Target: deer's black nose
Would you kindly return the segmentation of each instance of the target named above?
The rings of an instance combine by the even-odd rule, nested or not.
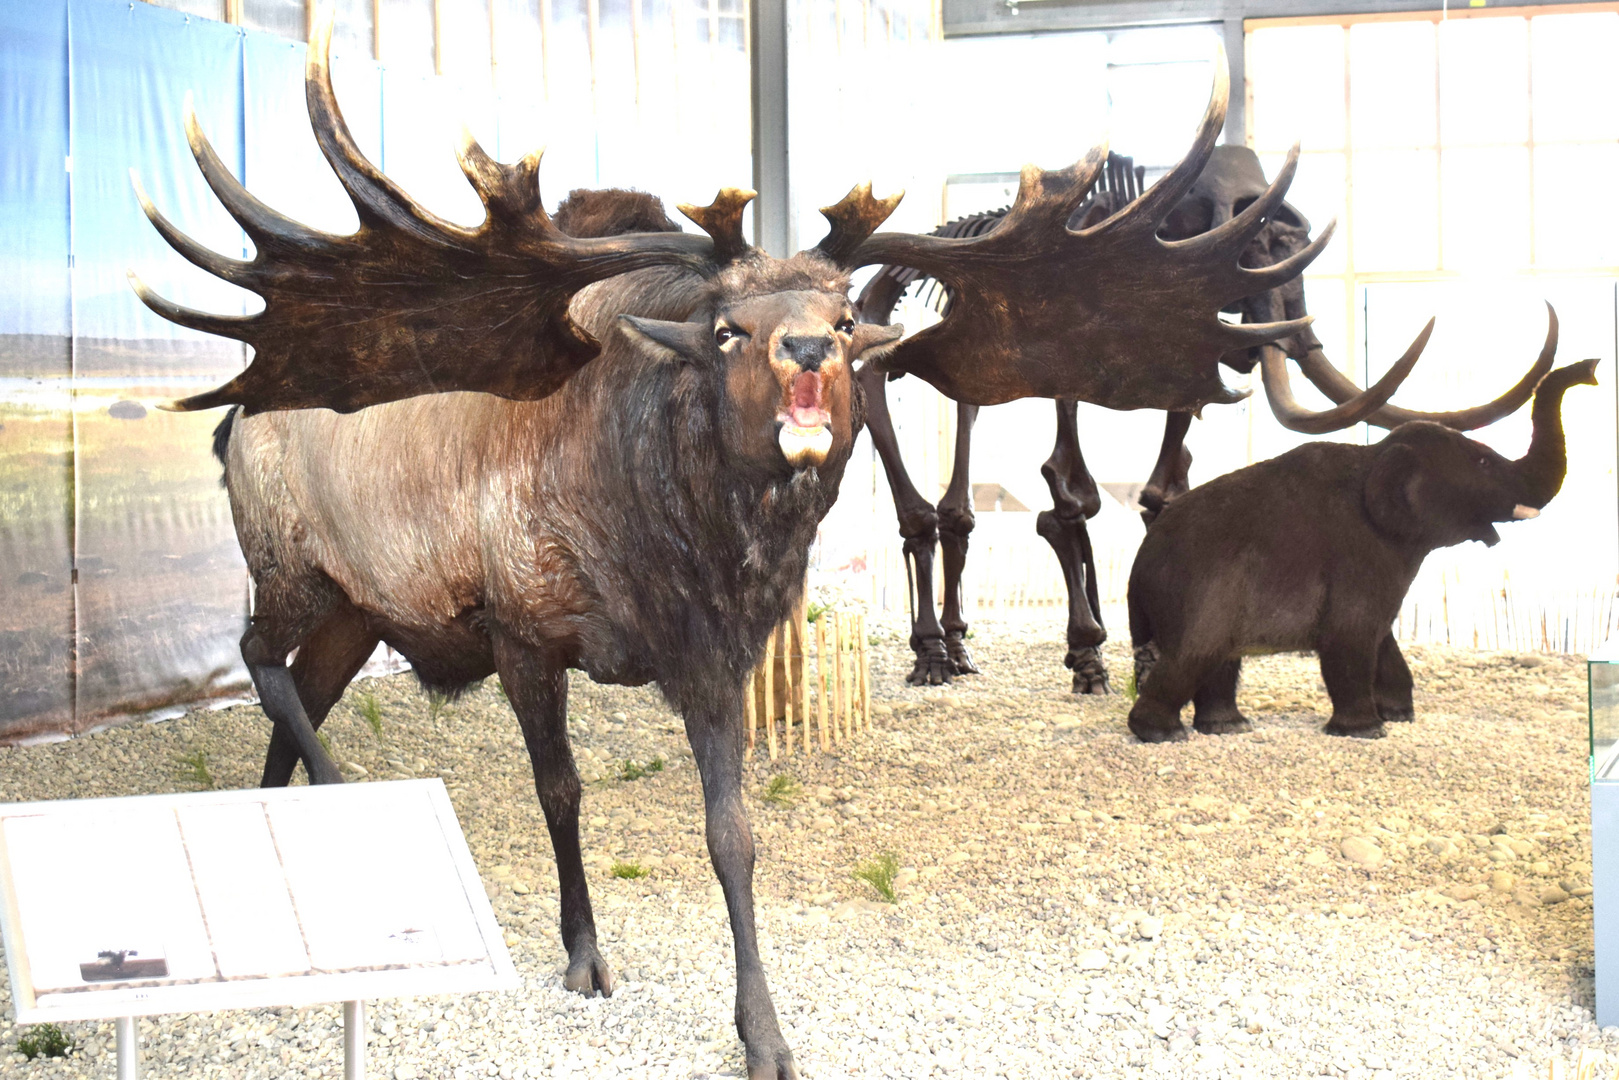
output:
[[[833,345],[834,341],[830,336],[788,336],[780,338],[780,351],[784,358],[794,361],[805,371],[817,371]]]

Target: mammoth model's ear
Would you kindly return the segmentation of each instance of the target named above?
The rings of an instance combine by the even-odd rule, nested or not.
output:
[[[1365,484],[1364,497],[1365,509],[1374,526],[1383,533],[1402,538],[1413,538],[1422,531],[1414,496],[1419,464],[1417,453],[1402,443],[1380,446]]]
[[[701,362],[713,349],[712,331],[706,322],[678,322],[650,319],[627,315],[619,315],[618,324],[627,337],[652,353],[665,356],[674,353],[670,359],[691,363]]]
[[[897,324],[885,325],[870,323],[858,323],[853,332],[850,352],[853,358],[862,359],[867,363],[877,363],[894,350],[904,333],[904,326]]]

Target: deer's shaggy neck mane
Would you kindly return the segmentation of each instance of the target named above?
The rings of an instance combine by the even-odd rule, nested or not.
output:
[[[579,552],[578,563],[614,639],[607,656],[638,653],[673,704],[682,708],[695,693],[712,694],[717,681],[733,684],[756,664],[768,632],[784,618],[800,594],[818,524],[834,502],[850,448],[842,447],[820,467],[791,472],[784,464],[767,470],[739,459],[726,449],[740,422],[724,392],[724,370],[717,355],[705,364],[659,357],[614,329],[604,336],[604,353],[571,381],[549,405],[571,419],[557,429],[558,439],[573,444],[560,454],[544,454],[539,482],[569,508],[545,521],[563,544]],[[821,259],[800,257],[793,260],[747,260],[706,283],[666,277],[663,288],[649,288],[647,279],[610,283],[589,305],[599,311],[646,313],[711,318],[716,306],[742,297],[807,288],[838,290],[843,276]],[[852,432],[863,425],[863,400],[853,400]],[[580,659],[588,671],[594,666],[588,654]]]

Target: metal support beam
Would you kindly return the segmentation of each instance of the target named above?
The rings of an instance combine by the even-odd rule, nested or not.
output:
[[[753,189],[759,194],[754,204],[754,244],[772,256],[785,257],[793,251],[788,161],[788,34],[786,5],[779,0],[750,0],[750,53],[752,104]]]
[[[1229,65],[1230,83],[1230,94],[1222,142],[1228,145],[1246,146],[1246,115],[1247,93],[1245,74],[1245,42],[1244,19],[1240,18],[1226,18],[1223,22],[1224,45]]]
[[[115,1019],[116,1077],[120,1080],[139,1080],[139,1047],[138,1020],[133,1017],[124,1017]]]
[[[344,1031],[344,1080],[366,1080],[366,1051],[367,1033],[366,1010],[364,1001],[355,1000],[343,1003]]]

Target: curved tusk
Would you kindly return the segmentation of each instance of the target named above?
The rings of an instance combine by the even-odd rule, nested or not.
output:
[[[1421,355],[1435,325],[1431,320],[1408,349],[1381,379],[1366,391],[1325,411],[1315,412],[1298,404],[1292,394],[1285,352],[1274,344],[1261,347],[1262,381],[1274,415],[1285,428],[1307,434],[1321,434],[1341,430],[1368,418],[1382,408],[1410,372]]]
[[[1540,510],[1530,506],[1519,504],[1514,506],[1512,513],[1512,520],[1524,520],[1536,518],[1540,515]]]
[[[1392,428],[1409,421],[1430,421],[1458,430],[1470,430],[1489,425],[1516,411],[1529,401],[1540,381],[1552,369],[1558,342],[1559,325],[1555,311],[1548,302],[1548,332],[1541,352],[1534,364],[1514,386],[1499,397],[1485,404],[1465,409],[1443,412],[1421,412],[1389,405],[1367,418],[1367,422],[1385,428]],[[1344,402],[1360,392],[1358,387],[1334,367],[1321,349],[1315,348],[1298,361],[1301,372],[1328,397],[1336,402]]]

